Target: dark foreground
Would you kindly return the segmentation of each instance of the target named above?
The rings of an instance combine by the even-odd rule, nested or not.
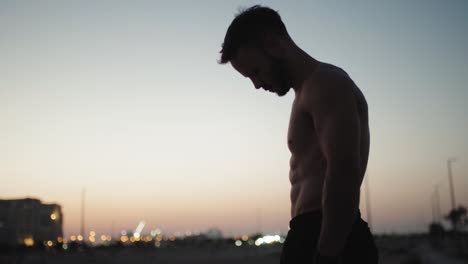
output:
[[[278,243],[259,247],[253,246],[247,246],[237,247],[233,245],[205,245],[161,248],[147,247],[106,247],[71,250],[35,249],[9,250],[0,252],[0,264],[69,264],[86,264],[90,263],[109,264],[137,263],[144,264],[148,263],[157,264],[180,264],[185,263],[196,264],[200,263],[207,264],[215,263],[236,264],[240,263],[245,264],[272,264],[279,263],[282,244]],[[415,237],[388,236],[377,239],[381,264],[389,264],[393,263],[412,264],[426,263],[431,264],[468,264],[467,257],[452,255],[441,247],[437,247],[427,239]],[[453,246],[448,241],[449,248]]]
[[[33,264],[31,263],[52,264],[62,264],[66,263],[75,264],[84,264],[88,263],[111,264],[137,263],[141,264],[152,263],[162,264],[171,263],[177,264],[182,263],[205,264],[216,263],[247,263],[256,263],[260,264],[267,263],[277,263],[279,258],[279,248],[275,247],[265,248],[249,248],[251,249],[230,247],[231,248],[170,248],[160,249],[138,248],[104,249],[92,249],[81,252],[59,252],[59,253],[39,251],[29,252],[26,254],[16,254],[0,260],[2,264],[16,263]]]

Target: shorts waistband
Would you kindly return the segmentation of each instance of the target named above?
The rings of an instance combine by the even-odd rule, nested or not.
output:
[[[300,214],[296,216],[290,220],[289,225],[290,229],[299,229],[315,227],[319,227],[321,226],[322,218],[322,210],[314,210],[316,211],[312,211]]]
[[[290,229],[302,229],[319,228],[321,227],[322,219],[323,214],[321,209],[317,210],[304,213],[301,214],[296,216],[290,220],[289,225]],[[359,209],[356,216],[356,220],[357,222],[361,218],[361,214]]]

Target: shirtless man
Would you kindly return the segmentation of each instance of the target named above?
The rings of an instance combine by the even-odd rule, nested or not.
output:
[[[377,263],[378,259],[376,246],[367,224],[361,218],[359,210],[360,187],[366,170],[369,152],[369,133],[367,103],[362,93],[346,72],[335,66],[317,61],[296,45],[289,35],[278,13],[268,7],[254,6],[240,12],[232,22],[228,29],[222,46],[220,64],[229,63],[243,76],[250,79],[255,87],[283,96],[292,88],[296,94],[292,107],[287,141],[291,154],[289,179],[291,183],[291,214],[290,229],[285,240],[280,263]]]

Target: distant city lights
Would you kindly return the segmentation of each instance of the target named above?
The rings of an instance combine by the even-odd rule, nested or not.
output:
[[[23,242],[25,246],[30,247],[34,246],[34,241],[32,237],[28,237],[24,238]]]
[[[151,230],[150,233],[151,236],[154,237],[160,234],[161,234],[161,230],[159,229],[154,229],[156,230]]]
[[[50,215],[50,219],[54,221],[57,220],[58,216],[55,212]]]
[[[255,245],[258,246],[265,244],[271,244],[277,242],[283,243],[283,239],[278,235],[273,235],[275,236],[269,235],[268,235],[266,236],[261,237],[256,240],[255,241]]]
[[[165,235],[158,229],[152,230],[145,234],[140,233],[144,226],[144,222],[140,222],[139,226],[136,231],[141,231],[137,233],[132,233],[132,231],[121,231],[120,234],[125,234],[113,239],[112,235],[100,234],[99,235],[94,231],[90,231],[86,241],[91,245],[96,246],[102,245],[107,246],[112,245],[112,241],[129,245],[133,243],[154,243],[153,245],[158,248],[161,247],[167,243],[176,242],[182,240],[192,240],[192,235],[195,241],[199,239],[214,239],[206,236],[202,233],[190,231],[180,232],[175,232],[172,234]],[[283,243],[285,238],[278,235],[265,235],[260,237],[256,236],[256,238],[245,235],[233,237],[233,243],[236,247],[249,246],[258,246],[276,243]],[[52,241],[45,241],[44,244],[49,247],[53,246],[57,242],[60,246],[68,249],[67,239],[58,236],[56,242]],[[70,235],[69,241],[81,241],[85,242],[82,235]],[[32,239],[25,238],[23,242],[24,245],[33,245],[34,241]],[[197,233],[203,237],[197,238]]]
[[[120,237],[120,241],[123,243],[125,243],[129,240],[128,236],[124,235]]]
[[[137,227],[134,232],[133,237],[134,237],[136,241],[140,241],[140,239],[141,233],[144,228],[146,223],[144,222],[146,221],[140,221]]]

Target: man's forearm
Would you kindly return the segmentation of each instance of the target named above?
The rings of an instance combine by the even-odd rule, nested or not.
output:
[[[334,175],[330,174],[326,176],[323,195],[324,194],[322,206],[323,217],[320,237],[318,243],[318,249],[320,253],[324,255],[335,256],[341,253],[345,245],[348,236],[356,219],[356,217],[359,205],[359,186],[357,174],[347,172],[345,175]]]

